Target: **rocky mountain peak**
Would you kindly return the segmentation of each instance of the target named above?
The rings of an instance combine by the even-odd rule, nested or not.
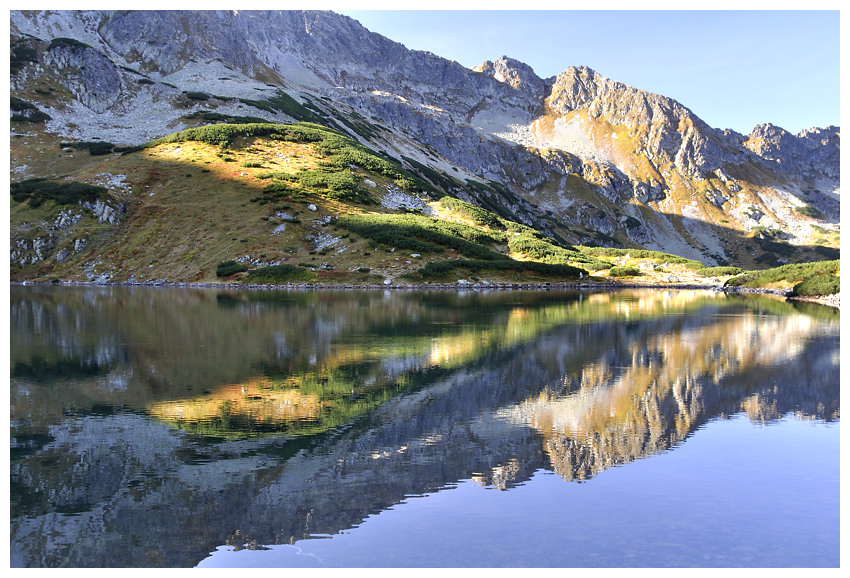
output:
[[[615,147],[621,151],[614,163],[629,173],[627,166],[633,165],[632,161],[623,159],[624,153],[628,157],[647,154],[657,162],[663,159],[671,161],[681,173],[689,178],[701,178],[702,173],[716,170],[724,160],[721,132],[711,128],[689,110],[674,99],[626,85],[608,78],[585,66],[575,66],[567,69],[555,78],[548,101],[548,107],[553,115],[564,116],[576,111],[585,111],[590,118],[610,125],[628,128],[632,141],[630,146],[621,140]]]
[[[538,76],[530,66],[518,60],[503,55],[494,62],[488,60],[472,69],[477,72],[481,72],[494,78],[500,82],[504,83],[517,90],[529,92],[532,98],[540,98],[544,96],[547,90],[547,83]]]
[[[780,142],[781,140],[793,137],[791,133],[780,127],[771,123],[762,123],[754,127],[749,136],[751,139],[761,139],[768,140],[772,142]]]
[[[755,127],[742,143],[747,148],[766,160],[777,163],[783,171],[805,178],[813,178],[816,173],[838,181],[840,177],[840,128],[833,126],[822,128],[812,128],[804,130],[795,135],[776,125],[769,123],[763,123]]]
[[[622,124],[632,127],[660,122],[672,122],[675,127],[682,116],[697,118],[687,108],[670,98],[632,87],[620,82],[612,80],[585,66],[573,66],[558,75],[553,84],[548,106],[553,112],[565,114],[571,111],[586,108],[596,117],[604,117],[614,124]]]

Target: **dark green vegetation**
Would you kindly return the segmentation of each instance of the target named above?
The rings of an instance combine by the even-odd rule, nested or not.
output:
[[[228,115],[206,111],[197,111],[183,117],[189,120],[194,120],[199,119],[205,122],[213,123],[217,122],[231,124],[255,124],[270,123],[267,119],[254,116],[246,116]]]
[[[264,176],[274,179],[296,183],[307,189],[322,189],[328,197],[337,200],[351,202],[368,202],[367,192],[359,180],[350,170],[350,166],[354,165],[392,179],[395,185],[403,190],[430,189],[428,185],[408,172],[395,161],[382,156],[333,129],[309,123],[286,125],[271,123],[245,123],[241,124],[219,124],[193,128],[147,143],[149,147],[168,142],[198,141],[227,148],[237,137],[262,136],[281,141],[313,144],[314,150],[324,157],[319,167],[301,170],[294,173],[274,173]],[[266,186],[265,193],[272,193],[286,191],[285,185],[273,185]]]
[[[612,266],[609,271],[609,277],[626,277],[639,276],[641,273],[639,268],[631,266]]]
[[[814,218],[823,218],[824,216],[822,212],[816,208],[810,205],[805,205],[796,209],[797,212],[802,215]]]
[[[192,141],[196,141],[227,148],[235,138],[243,136],[261,136],[282,135],[287,126],[273,123],[245,123],[243,124],[219,124],[209,125],[187,129],[149,142],[146,146],[150,148],[165,143],[174,143]]]
[[[115,153],[125,154],[131,152],[135,152],[145,148],[141,146],[117,146],[112,143],[105,141],[78,141],[76,142],[61,142],[59,146],[62,148],[71,148],[86,151],[93,156],[100,156]]]
[[[93,202],[106,193],[107,189],[103,187],[76,182],[62,182],[44,179],[30,179],[15,183],[11,183],[10,188],[12,199],[19,203],[26,202],[33,208],[41,206],[44,202],[49,200],[59,205],[68,205],[83,202]]]
[[[420,253],[440,253],[450,248],[468,259],[456,259],[429,263],[418,270],[419,274],[428,278],[440,277],[454,270],[464,269],[473,272],[489,271],[529,272],[561,278],[577,277],[588,272],[577,267],[566,265],[564,261],[556,263],[533,261],[518,261],[505,254],[493,250],[492,246],[502,244],[522,246],[523,240],[531,244],[538,242],[540,247],[546,247],[551,254],[566,250],[529,234],[515,238],[513,234],[490,230],[484,231],[468,225],[411,214],[395,215],[350,215],[337,220],[335,224],[385,247]]]
[[[14,76],[28,64],[38,62],[38,53],[29,39],[17,37],[10,38],[10,74]]]
[[[794,285],[805,280],[826,275],[836,275],[840,269],[840,259],[830,261],[821,261],[809,263],[791,264],[765,270],[748,271],[727,281],[726,285],[736,287],[769,287],[773,285]]]
[[[103,141],[93,141],[91,142],[64,142],[59,144],[63,148],[73,148],[79,150],[86,150],[93,156],[110,154],[113,152],[114,146],[112,143]]]
[[[492,213],[486,210],[461,200],[447,196],[440,199],[440,204],[444,207],[452,209],[469,217],[476,225],[491,226],[496,227],[500,225],[498,217]]]
[[[331,110],[325,110],[310,99],[305,97],[303,103],[299,102],[288,94],[279,90],[276,96],[263,100],[239,98],[241,103],[260,109],[272,114],[281,113],[288,115],[297,121],[312,123],[343,131],[342,124],[356,134],[367,140],[376,137],[380,128],[376,125],[367,121],[360,113],[352,112],[346,115],[326,105]]]
[[[660,262],[684,265],[695,270],[706,268],[704,264],[698,261],[681,257],[675,255],[652,250],[638,249],[625,249],[601,247],[589,247],[583,246],[579,248],[585,254],[600,257],[619,257],[628,256],[632,258],[651,259]]]
[[[248,271],[249,267],[247,265],[231,260],[219,264],[216,269],[216,276],[221,277],[228,277],[238,273]]]
[[[516,230],[507,237],[508,247],[513,251],[524,254],[529,258],[551,264],[556,264],[566,262],[574,262],[590,270],[599,271],[611,268],[611,263],[597,258],[596,256],[585,252],[580,247],[568,248],[555,243],[554,239],[548,239],[537,231],[524,227],[521,232]]]
[[[793,287],[792,294],[799,296],[832,295],[840,293],[840,277],[832,275],[820,275],[805,280],[797,284]]]
[[[58,37],[53,39],[52,39],[48,47],[48,50],[65,47],[80,48],[89,48],[91,47],[87,44],[72,38],[62,37]]]
[[[295,182],[308,189],[320,189],[325,190],[328,197],[334,199],[342,201],[367,202],[366,189],[360,184],[360,180],[348,171],[332,166],[323,166],[317,169],[309,170],[303,170],[293,175],[285,175],[278,177],[286,181]],[[264,189],[266,193],[284,191],[288,190],[284,184],[272,183]]]
[[[470,273],[495,272],[507,272],[525,274],[533,274],[562,281],[567,279],[574,280],[586,272],[579,268],[566,265],[556,265],[531,261],[517,261],[512,259],[490,260],[467,260],[459,259],[430,263],[419,269],[419,274],[426,278],[441,278],[453,271],[466,271]]]
[[[737,275],[742,273],[745,271],[741,268],[730,266],[720,266],[716,267],[704,267],[699,270],[699,275],[706,277],[717,277],[731,275]]]
[[[495,243],[495,238],[474,228],[451,222],[437,220],[415,214],[401,214],[399,215],[350,215],[337,220],[336,225],[385,246],[421,253],[441,252],[446,248],[454,249],[464,256],[488,260],[508,258],[507,256],[493,251],[485,247],[484,243]]]
[[[284,131],[272,134],[270,138],[298,142],[311,142],[316,152],[326,155],[321,168],[336,172],[348,170],[351,164],[393,180],[394,184],[403,190],[412,190],[417,188],[421,190],[430,189],[428,185],[405,170],[396,161],[381,155],[334,130],[313,124],[301,123],[294,125],[287,125]]]
[[[312,282],[317,278],[316,274],[302,267],[285,264],[262,267],[252,270],[248,273],[247,278],[248,282],[261,283],[279,283],[302,282]]]
[[[10,118],[11,121],[25,122],[42,123],[52,118],[49,115],[40,110],[33,104],[18,97],[10,96],[10,109],[13,113]]]
[[[429,181],[435,186],[447,191],[457,188],[462,188],[462,183],[455,179],[433,169],[407,156],[402,156],[403,160],[411,166],[413,171],[425,179]]]
[[[301,121],[322,124],[326,120],[302,104],[283,91],[279,91],[276,96],[265,100],[256,100],[240,98],[239,101],[247,105],[255,107],[273,114],[277,112],[281,112]]]

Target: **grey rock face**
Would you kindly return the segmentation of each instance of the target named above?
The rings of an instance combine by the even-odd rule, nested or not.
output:
[[[98,220],[99,223],[108,223],[112,225],[116,225],[120,223],[121,218],[126,211],[126,206],[122,203],[112,204],[103,200],[98,200],[95,202],[85,202],[80,204],[85,208],[89,209]]]
[[[494,62],[488,61],[472,69],[492,77],[498,81],[526,94],[532,99],[541,99],[546,97],[549,90],[548,83],[536,75],[531,67],[526,64],[506,56],[503,56]]]
[[[564,114],[585,108],[593,118],[602,118],[615,125],[621,125],[646,132],[641,140],[649,158],[674,159],[677,167],[687,176],[698,176],[701,171],[709,171],[718,168],[724,157],[718,131],[708,126],[688,109],[672,99],[637,89],[607,78],[586,67],[571,67],[557,76],[552,86],[549,106],[555,113]]]
[[[53,234],[48,234],[43,236],[38,236],[30,241],[23,239],[19,239],[14,242],[10,252],[10,261],[14,264],[23,267],[29,265],[36,264],[44,260],[50,256],[56,246],[57,240]]]
[[[840,128],[833,126],[822,128],[811,128],[794,135],[777,126],[767,123],[755,127],[744,144],[751,150],[766,160],[775,162],[780,165],[783,171],[798,176],[811,177],[817,175],[837,180],[840,178]]]
[[[74,212],[70,210],[62,210],[52,226],[52,229],[56,230],[67,229],[83,219],[83,215]]]
[[[62,83],[87,107],[98,114],[104,112],[117,102],[121,94],[122,87],[121,78],[111,60],[105,55],[92,48],[83,46],[61,46],[50,49],[45,55],[44,66],[57,70]]]
[[[728,209],[732,195],[743,189],[735,167],[752,166],[769,180],[757,186],[777,189],[774,200],[764,201],[763,211],[770,203],[800,204],[786,196],[814,192],[804,200],[838,220],[839,128],[810,129],[794,136],[773,125],[760,125],[748,136],[712,128],[677,101],[611,80],[586,67],[571,67],[555,77],[541,80],[528,65],[505,56],[470,69],[427,52],[416,51],[368,30],[350,18],[329,12],[299,11],[202,11],[10,12],[12,31],[39,36],[45,43],[56,37],[76,38],[89,46],[67,45],[48,50],[39,66],[63,74],[62,82],[87,110],[65,123],[53,122],[47,128],[79,135],[98,134],[111,141],[134,145],[178,129],[186,109],[175,105],[181,91],[202,90],[208,93],[262,99],[281,89],[294,96],[307,95],[342,114],[352,111],[378,122],[389,130],[368,143],[396,157],[426,148],[440,156],[436,163],[464,171],[464,177],[496,181],[517,197],[498,201],[515,213],[515,220],[547,230],[545,211],[528,200],[528,193],[568,174],[581,175],[595,194],[614,203],[636,203],[654,210],[664,226],[645,224],[656,231],[672,230],[669,204],[674,183],[686,181],[700,190],[700,198],[736,218]],[[626,153],[593,133],[611,125],[629,133]],[[617,219],[578,220],[575,224],[600,227],[606,234],[614,232]],[[17,89],[36,78],[36,67],[25,68],[16,76],[12,87]],[[634,172],[635,164],[666,168],[650,177]],[[130,142],[114,137],[115,126],[132,126]],[[702,187],[706,179],[721,179],[725,192]],[[130,68],[149,77],[144,88],[123,68]],[[98,217],[113,221],[121,217],[100,207]],[[565,123],[579,112],[587,122]],[[548,137],[538,122],[555,125]]]

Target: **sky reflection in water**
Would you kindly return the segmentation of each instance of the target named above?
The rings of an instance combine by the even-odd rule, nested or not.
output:
[[[551,472],[541,469],[522,485],[504,492],[467,480],[424,498],[412,497],[329,539],[308,539],[259,551],[222,546],[198,567],[743,567],[838,567],[839,510],[838,423],[804,422],[789,416],[764,428],[739,415],[707,424],[677,449],[608,470],[587,483],[569,484]],[[833,464],[824,471],[811,465]]]

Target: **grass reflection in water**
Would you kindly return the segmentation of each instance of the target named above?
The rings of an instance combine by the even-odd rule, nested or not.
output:
[[[534,339],[543,332],[567,323],[650,318],[672,308],[698,307],[713,295],[707,292],[688,294],[679,292],[625,293],[613,297],[608,293],[591,294],[587,299],[571,293],[558,300],[545,299],[540,303],[521,300],[495,308],[498,314],[481,316],[478,307],[467,313],[458,310],[450,321],[437,320],[415,325],[414,332],[394,325],[383,332],[369,331],[365,334],[343,335],[328,347],[321,359],[292,367],[291,360],[260,364],[260,373],[238,383],[224,384],[205,389],[202,395],[173,400],[161,400],[147,406],[146,411],[154,417],[188,432],[222,438],[252,437],[285,433],[290,436],[311,435],[346,424],[424,381],[424,375],[436,368],[447,370],[467,366],[496,351],[508,349]],[[228,300],[226,305],[238,307],[239,301]]]

